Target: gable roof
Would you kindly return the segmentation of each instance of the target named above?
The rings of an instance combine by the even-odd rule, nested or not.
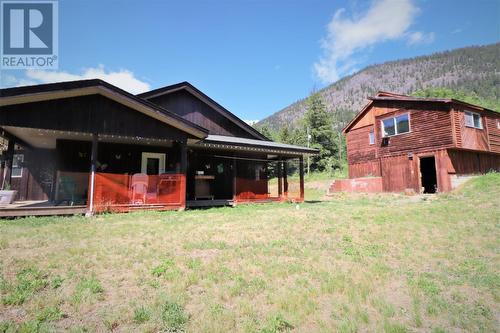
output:
[[[404,101],[413,102],[434,103],[453,104],[457,104],[465,107],[474,109],[479,111],[496,112],[493,110],[458,100],[450,98],[428,98],[416,97],[404,95],[381,91],[378,91],[376,95],[368,98],[370,100],[354,117],[342,130],[343,133],[347,133],[350,128],[355,124],[357,120],[361,118],[370,108],[375,101]]]
[[[257,139],[262,140],[270,140],[258,131],[212,99],[207,95],[188,82],[186,81],[175,84],[152,90],[151,91],[139,94],[137,96],[147,100],[160,96],[172,93],[181,90],[185,90],[187,91],[214,109],[214,110]]]
[[[151,117],[190,134],[197,138],[202,139],[207,137],[208,133],[206,129],[186,120],[178,115],[144,99],[138,97],[100,79],[90,79],[37,85],[0,89],[0,106],[26,103],[71,97],[99,94],[138,111]]]

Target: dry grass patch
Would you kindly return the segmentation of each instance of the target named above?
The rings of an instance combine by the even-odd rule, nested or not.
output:
[[[0,332],[44,332],[59,331],[82,332],[156,332],[160,331],[213,332],[373,332],[413,332],[498,331],[499,323],[500,282],[498,244],[500,224],[500,209],[497,203],[500,192],[500,174],[491,174],[474,180],[457,193],[438,195],[432,200],[391,194],[369,195],[338,194],[327,199],[316,181],[308,190],[311,201],[298,206],[291,204],[245,205],[235,207],[181,212],[157,212],[103,215],[88,219],[82,217],[60,218],[30,218],[0,222]]]

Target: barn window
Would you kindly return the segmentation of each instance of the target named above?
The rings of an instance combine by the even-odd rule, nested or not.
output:
[[[410,131],[409,117],[408,113],[394,117],[388,118],[382,120],[382,126],[383,132],[385,137],[390,136],[406,133]]]
[[[498,120],[497,123],[497,128],[500,129],[500,120]]]
[[[11,177],[17,178],[18,177],[22,177],[22,166],[24,159],[24,155],[22,154],[14,154],[13,157],[12,166]]]
[[[374,131],[372,129],[369,133],[369,144],[372,145],[375,143]]]
[[[471,127],[479,129],[482,129],[482,123],[480,114],[468,111],[465,111],[465,124],[467,127]]]

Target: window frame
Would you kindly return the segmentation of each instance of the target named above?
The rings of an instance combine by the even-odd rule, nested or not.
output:
[[[481,114],[472,111],[464,110],[464,120],[465,126],[469,128],[480,129],[480,130],[484,129],[482,118]],[[472,126],[468,125],[466,119],[466,118],[468,114],[472,116]],[[475,124],[474,120],[474,116],[478,116],[479,118],[479,127],[476,127]]]
[[[369,145],[374,145],[375,143],[375,134],[374,129],[373,129],[369,131]]]
[[[18,161],[16,158],[16,156],[21,156],[20,162],[23,163],[24,163],[24,154],[22,153],[15,153],[17,154],[13,154],[12,162],[11,177],[12,178],[22,178],[23,174],[23,170],[24,168],[22,165],[14,166],[14,161]],[[19,175],[15,175],[14,172],[14,170],[20,170]]]
[[[409,112],[405,113],[399,114],[398,115],[394,115],[382,118],[380,120],[382,132],[382,137],[391,137],[404,134],[411,133],[411,117]],[[396,120],[397,117],[403,116],[406,115],[408,119],[408,131],[400,133],[398,132],[398,128]],[[386,134],[384,122],[384,120],[388,120],[389,119],[393,119],[394,128],[395,130],[395,134],[390,135]]]

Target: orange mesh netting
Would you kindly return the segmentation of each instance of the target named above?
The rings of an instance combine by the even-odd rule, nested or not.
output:
[[[133,175],[104,173],[96,173],[94,187],[94,209],[96,212],[111,211],[128,211],[135,207],[139,207],[150,206],[156,209],[173,209],[185,206],[185,176],[181,174],[169,174],[153,175],[137,174]]]

